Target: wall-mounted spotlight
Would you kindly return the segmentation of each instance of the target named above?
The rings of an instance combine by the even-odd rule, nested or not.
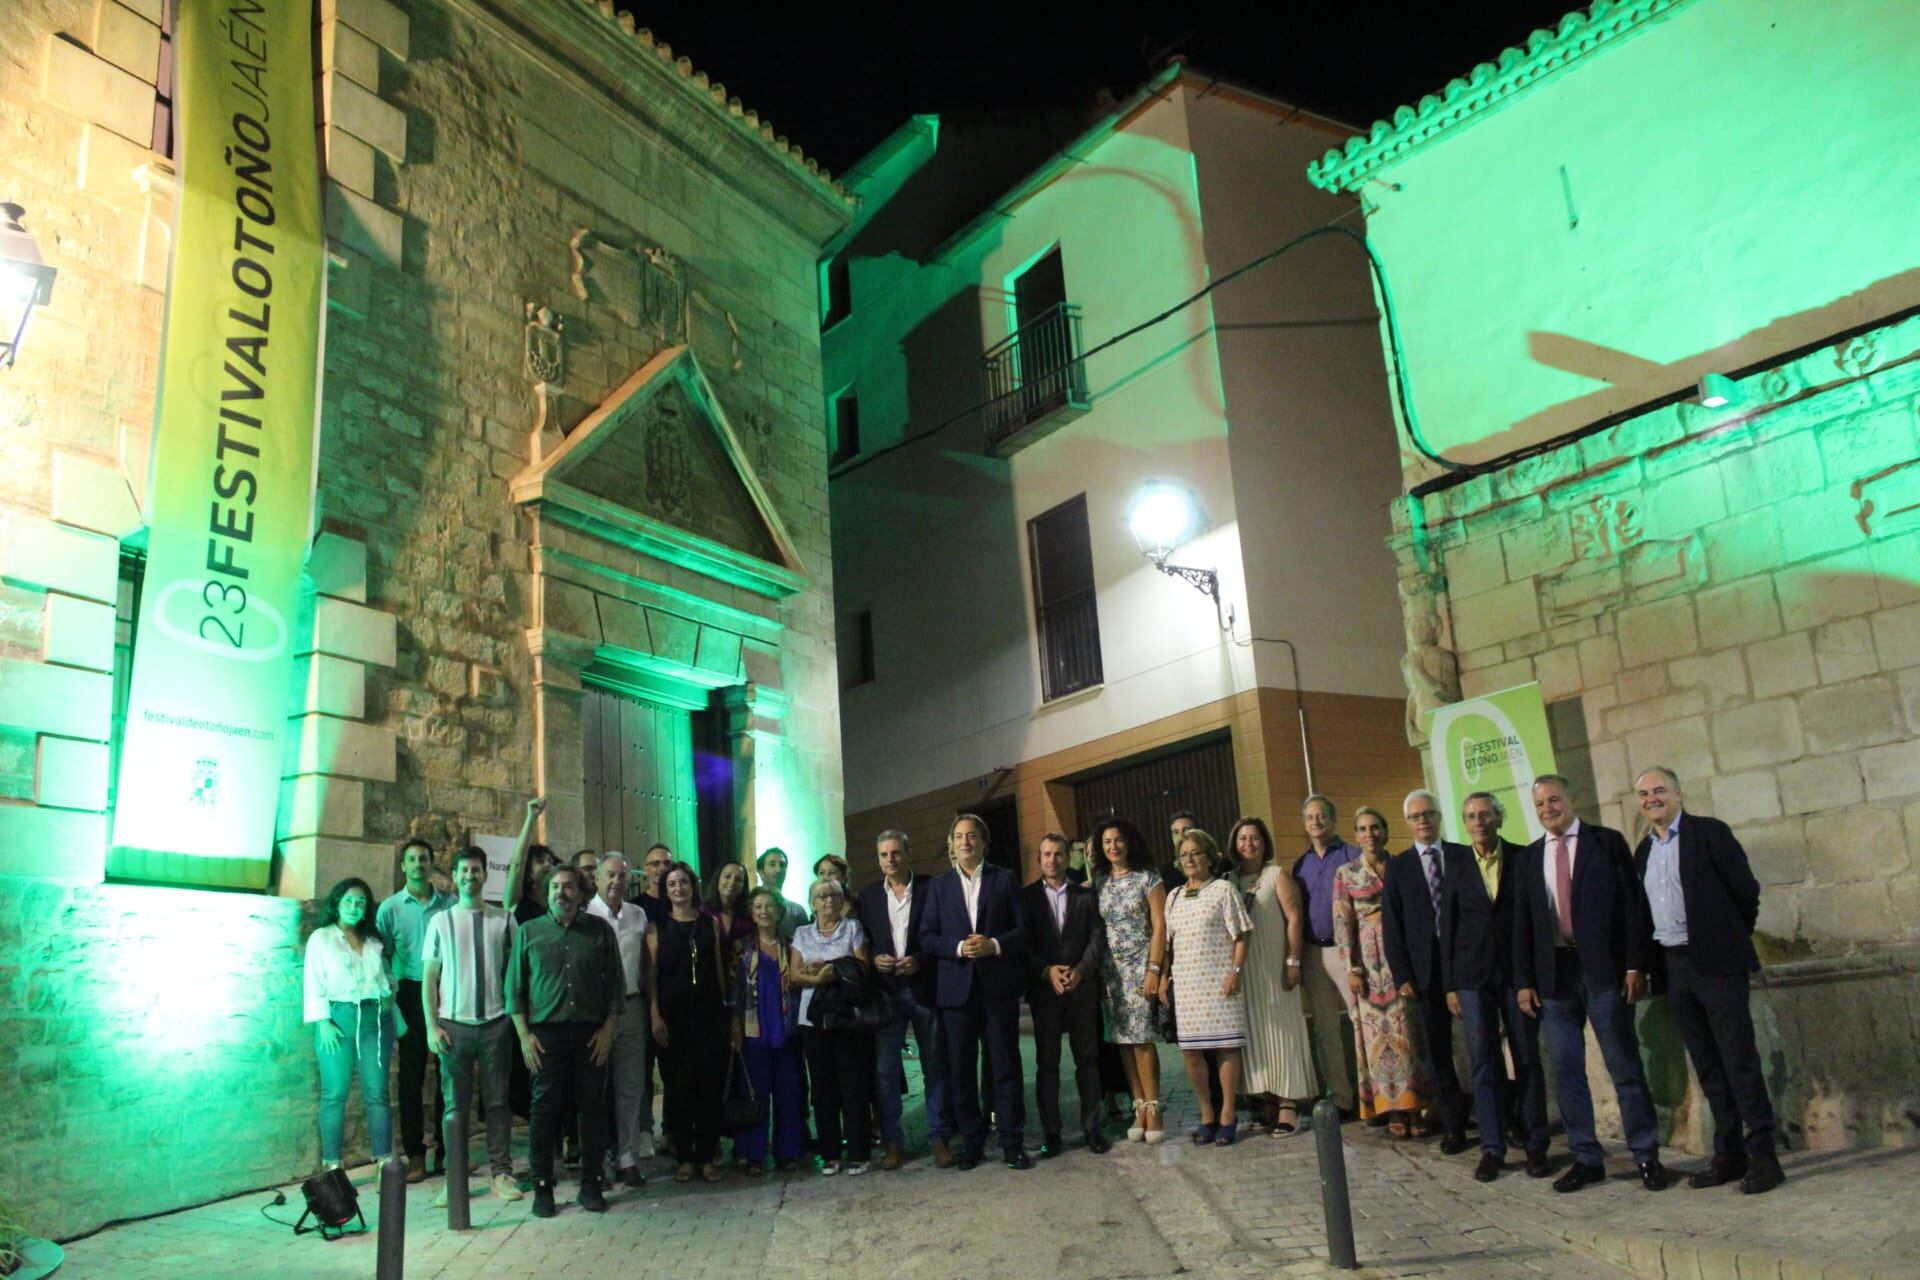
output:
[[[1742,394],[1739,384],[1724,374],[1707,372],[1700,380],[1698,387],[1698,401],[1705,408],[1719,408],[1737,405],[1741,402]]]

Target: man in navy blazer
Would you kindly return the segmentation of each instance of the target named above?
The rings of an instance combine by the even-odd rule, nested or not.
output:
[[[1462,1019],[1469,1050],[1482,1155],[1474,1176],[1481,1182],[1493,1181],[1505,1165],[1507,1117],[1514,1111],[1514,1089],[1507,1073],[1503,1045],[1510,1048],[1519,1078],[1519,1121],[1526,1131],[1527,1174],[1536,1178],[1546,1176],[1548,1136],[1544,1075],[1540,1057],[1537,1020],[1520,1014],[1513,983],[1513,933],[1518,865],[1526,849],[1499,834],[1506,813],[1497,796],[1475,791],[1463,801],[1462,821],[1473,845],[1449,849],[1440,925],[1441,981],[1449,1008]]]
[[[1514,923],[1514,980],[1522,1013],[1541,1018],[1543,1040],[1555,1065],[1556,1096],[1575,1162],[1553,1185],[1556,1191],[1572,1192],[1605,1180],[1604,1152],[1595,1135],[1593,1105],[1586,1077],[1584,1027],[1590,1021],[1614,1085],[1628,1142],[1646,1190],[1665,1190],[1670,1178],[1659,1160],[1656,1116],[1639,1051],[1633,1005],[1646,995],[1650,940],[1645,930],[1639,889],[1624,836],[1610,828],[1580,823],[1575,814],[1567,778],[1542,774],[1532,785],[1533,804],[1546,834],[1528,846],[1520,862],[1520,899]]]
[[[951,823],[947,844],[954,868],[932,881],[922,928],[923,951],[933,962],[957,1129],[964,1145],[955,1165],[964,1170],[977,1166],[984,1153],[984,1141],[977,1070],[980,1043],[984,1037],[994,1094],[994,1113],[1006,1166],[1017,1170],[1033,1168],[1033,1158],[1024,1151],[1024,1084],[1019,1045],[1019,1001],[1024,990],[1025,927],[1018,901],[1018,879],[1011,871],[985,863],[990,834],[983,818],[964,812]]]
[[[861,889],[855,911],[867,940],[876,975],[893,996],[893,1021],[875,1036],[876,1075],[883,1147],[882,1170],[897,1169],[905,1158],[902,1116],[905,1082],[902,1056],[909,1026],[915,1035],[923,1077],[929,1138],[936,1165],[950,1168],[954,1159],[948,1143],[952,1122],[947,1092],[945,1051],[934,990],[935,968],[924,952],[923,933],[930,878],[913,874],[908,864],[909,839],[903,831],[887,830],[875,839],[882,879]]]
[[[1653,939],[1653,989],[1663,991],[1715,1120],[1715,1153],[1708,1167],[1692,1176],[1691,1185],[1705,1189],[1737,1181],[1745,1194],[1765,1193],[1784,1181],[1775,1146],[1775,1121],[1756,1044],[1749,1002],[1749,974],[1760,967],[1751,936],[1757,917],[1761,890],[1741,845],[1724,822],[1686,812],[1680,780],[1671,769],[1656,764],[1635,779],[1636,796],[1649,826],[1634,854],[1635,870],[1644,890],[1645,928]]]
[[[1440,802],[1433,792],[1421,788],[1406,795],[1402,811],[1414,838],[1413,846],[1388,860],[1384,877],[1383,934],[1389,967],[1402,995],[1414,1001],[1414,1009],[1421,1022],[1434,1086],[1434,1113],[1442,1130],[1441,1151],[1450,1156],[1466,1149],[1465,1106],[1453,1053],[1453,1019],[1442,986],[1439,924],[1447,863],[1466,848],[1440,839]]]
[[[1099,1067],[1100,969],[1105,951],[1105,931],[1095,892],[1068,879],[1069,843],[1061,833],[1049,832],[1038,842],[1040,877],[1020,891],[1027,932],[1027,998],[1032,1015],[1037,1063],[1036,1096],[1045,1135],[1040,1154],[1044,1160],[1064,1151],[1060,1102],[1061,1038],[1067,1037],[1074,1056],[1080,1123],[1089,1150],[1101,1155],[1111,1148],[1101,1129],[1101,1097]]]

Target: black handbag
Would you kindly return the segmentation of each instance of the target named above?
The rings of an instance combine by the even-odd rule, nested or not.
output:
[[[1157,998],[1150,1002],[1150,1019],[1153,1031],[1164,1043],[1178,1044],[1178,1029],[1175,1000],[1176,996],[1172,984],[1172,947],[1169,943],[1165,958],[1165,973],[1162,978]]]
[[[876,1032],[889,1026],[893,1017],[892,996],[871,976],[857,959],[842,957],[831,962],[840,973],[840,981],[815,990],[809,1016],[814,1025],[824,1031]]]
[[[755,1090],[740,1051],[736,1049],[732,1051],[727,1090],[723,1099],[721,1122],[724,1131],[733,1132],[763,1126],[766,1119],[767,1099]]]

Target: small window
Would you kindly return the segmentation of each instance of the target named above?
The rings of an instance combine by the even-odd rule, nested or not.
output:
[[[871,610],[863,610],[847,621],[840,654],[841,663],[842,687],[847,689],[871,683],[876,679],[874,653],[873,620]]]
[[[851,311],[850,268],[844,255],[830,260],[823,265],[821,271],[822,316],[821,327],[823,332],[847,317]]]
[[[831,417],[829,447],[829,465],[837,465],[856,457],[860,451],[859,411],[857,398],[852,388],[847,388],[834,396],[831,403]]]
[[[150,150],[166,158],[173,158],[174,136],[174,74],[173,41],[178,0],[163,0],[161,8],[159,52],[156,79],[156,96]]]
[[[1030,553],[1041,669],[1043,698],[1049,701],[1103,682],[1096,595],[1085,494],[1080,495],[1029,521]]]

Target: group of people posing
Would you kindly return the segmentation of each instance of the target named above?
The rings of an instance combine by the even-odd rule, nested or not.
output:
[[[930,1154],[939,1167],[977,1167],[991,1127],[1006,1167],[1028,1170],[1019,1002],[1031,1009],[1044,1160],[1066,1150],[1060,1095],[1063,1038],[1072,1051],[1083,1145],[1104,1154],[1106,1095],[1126,1089],[1128,1141],[1164,1142],[1158,1043],[1177,1043],[1202,1113],[1192,1143],[1226,1148],[1254,1129],[1286,1138],[1319,1095],[1397,1138],[1440,1132],[1443,1152],[1465,1151],[1469,1123],[1478,1127],[1481,1181],[1500,1176],[1510,1134],[1524,1146],[1529,1176],[1548,1175],[1543,1040],[1573,1161],[1553,1186],[1572,1192],[1605,1178],[1585,1068],[1585,1026],[1599,1040],[1643,1185],[1666,1187],[1632,1005],[1663,988],[1716,1122],[1715,1156],[1691,1183],[1765,1192],[1783,1180],[1746,997],[1759,888],[1727,826],[1683,811],[1678,777],[1653,767],[1635,783],[1648,831],[1634,851],[1619,833],[1576,819],[1565,778],[1544,775],[1531,789],[1544,837],[1522,847],[1499,836],[1505,812],[1491,793],[1468,796],[1461,815],[1471,846],[1441,841],[1439,800],[1420,789],[1403,804],[1413,846],[1391,855],[1385,815],[1362,807],[1345,842],[1331,800],[1310,796],[1301,813],[1309,847],[1286,869],[1261,818],[1241,818],[1223,845],[1183,814],[1172,821],[1172,862],[1162,866],[1136,824],[1115,816],[1094,824],[1080,869],[1066,836],[1043,836],[1032,883],[987,860],[990,832],[978,815],[958,814],[947,832],[948,871],[916,875],[905,832],[876,837],[877,879],[852,896],[846,859],[821,857],[803,906],[782,896],[788,855],[770,848],[747,868],[725,863],[706,882],[662,844],[643,855],[639,889],[625,855],[584,851],[568,863],[529,839],[543,802],[530,801],[500,907],[485,904],[486,855],[469,846],[453,862],[454,894],[433,888],[431,849],[417,841],[402,848],[404,887],[380,903],[357,877],[334,886],[306,954],[306,1019],[317,1027],[323,1161],[340,1162],[347,1090],[357,1074],[377,1155],[393,1149],[386,1064],[398,1044],[403,1143],[412,1181],[427,1177],[421,1096],[427,1050],[439,1055],[447,1116],[473,1114],[477,1075],[495,1193],[520,1199],[508,1149],[516,1070],[526,1071],[535,1216],[553,1216],[556,1155],[578,1153],[581,1208],[601,1212],[609,1180],[639,1187],[654,1149],[652,1083],[657,1063],[677,1181],[722,1179],[721,1141],[746,1176],[796,1169],[811,1143],[825,1175],[858,1176],[906,1162],[904,1046],[911,1031],[921,1066]],[[1455,1018],[1462,1022],[1470,1066],[1471,1103],[1453,1054]]]

